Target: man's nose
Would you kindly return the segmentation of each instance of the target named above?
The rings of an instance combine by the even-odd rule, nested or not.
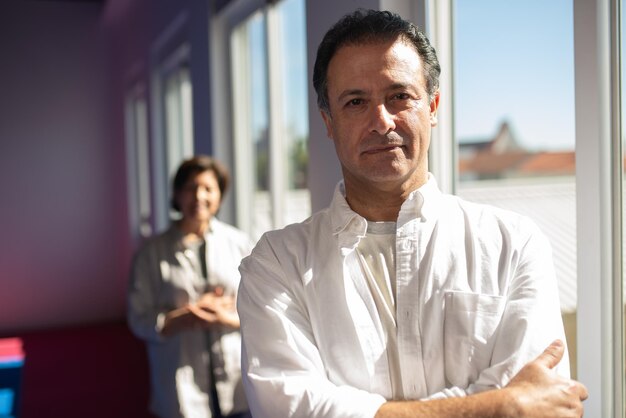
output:
[[[374,105],[371,110],[371,114],[369,120],[369,128],[371,132],[375,132],[381,135],[385,135],[391,131],[395,130],[396,125],[394,119],[393,114],[390,113],[387,108],[384,104]]]

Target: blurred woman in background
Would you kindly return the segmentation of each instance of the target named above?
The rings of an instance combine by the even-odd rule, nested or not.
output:
[[[252,242],[242,231],[215,219],[229,182],[228,172],[220,163],[208,156],[197,156],[182,163],[174,177],[172,207],[182,215],[180,220],[173,222],[169,229],[147,241],[134,257],[128,294],[128,320],[132,332],[146,343],[151,373],[151,411],[161,418],[193,417],[197,418],[250,417],[241,382],[239,318],[235,309],[235,297],[240,278],[238,268],[241,259],[250,253]]]

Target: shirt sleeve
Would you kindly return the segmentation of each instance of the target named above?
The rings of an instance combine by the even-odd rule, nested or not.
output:
[[[238,311],[241,319],[242,349],[242,371],[244,386],[252,414],[256,418],[295,417],[373,417],[385,400],[382,396],[348,386],[339,386],[329,381],[308,319],[308,313],[301,294],[293,290],[299,279],[285,277],[275,253],[268,242],[262,239],[251,255],[243,260],[240,270],[242,278],[238,298]]]
[[[521,247],[513,263],[512,279],[508,282],[505,307],[496,334],[496,339],[489,367],[481,372],[475,381],[471,382],[467,388],[451,387],[427,397],[433,399],[469,395],[491,389],[504,387],[523,366],[534,359],[555,339],[560,339],[565,343],[565,335],[561,316],[557,282],[553,264],[551,247],[547,238],[531,221],[523,225],[531,232],[526,241]],[[555,370],[560,376],[569,377],[570,373],[568,352],[566,348],[565,354]]]
[[[160,311],[157,307],[157,300],[161,277],[156,270],[157,267],[151,265],[150,260],[149,253],[144,249],[135,256],[132,264],[127,297],[127,318],[130,329],[137,337],[148,342],[162,342],[163,338],[160,333],[163,326],[165,313]]]

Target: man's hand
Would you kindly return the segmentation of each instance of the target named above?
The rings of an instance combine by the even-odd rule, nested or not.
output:
[[[465,397],[440,399],[425,401],[391,401],[383,404],[376,414],[376,418],[406,418],[418,416],[425,418],[455,418],[459,416],[466,418],[581,418],[583,413],[582,401],[588,397],[587,390],[581,383],[558,376],[553,369],[560,361],[564,353],[563,342],[556,340],[542,354],[522,368],[506,387],[483,392]]]
[[[578,418],[582,416],[583,411],[582,401],[586,399],[588,395],[587,389],[581,383],[558,376],[552,369],[559,363],[564,353],[564,344],[556,339],[542,354],[522,368],[503,390],[508,391],[513,400],[512,404],[516,409],[512,416],[535,418],[551,417]]]

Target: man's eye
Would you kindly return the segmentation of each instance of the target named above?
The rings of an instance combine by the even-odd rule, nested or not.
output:
[[[363,99],[351,99],[347,104],[347,106],[357,106],[363,104]]]
[[[410,98],[409,94],[405,93],[399,93],[395,95],[394,94],[394,99],[401,100],[408,100]]]

